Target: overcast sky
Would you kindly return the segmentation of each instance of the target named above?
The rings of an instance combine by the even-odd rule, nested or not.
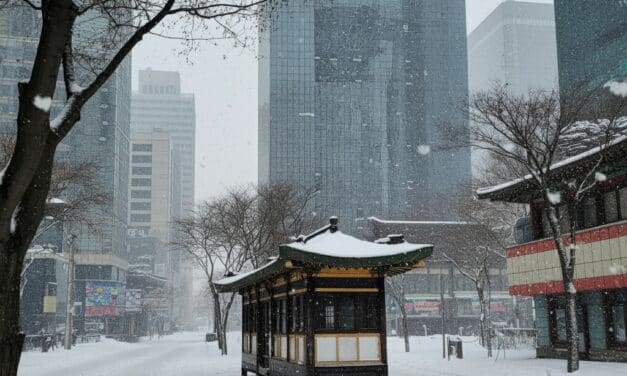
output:
[[[229,45],[216,46],[207,44],[200,46],[199,50],[186,57],[180,54],[181,47],[178,41],[152,37],[145,39],[133,53],[133,81],[136,86],[137,71],[149,67],[156,70],[172,70],[181,72],[182,91],[195,94],[197,123],[196,138],[196,201],[203,200],[218,195],[231,186],[256,182],[257,176],[257,68],[256,51],[233,47]],[[468,32],[477,26],[502,0],[466,0]],[[531,0],[537,2],[552,3],[552,0]]]

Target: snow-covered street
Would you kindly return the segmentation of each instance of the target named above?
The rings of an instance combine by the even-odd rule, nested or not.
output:
[[[71,351],[60,349],[47,353],[27,352],[23,354],[19,376],[168,376],[173,375],[196,376],[239,376],[239,353],[240,345],[239,334],[233,332],[229,337],[231,355],[222,358],[219,354],[216,343],[204,343],[204,333],[182,333],[133,344],[123,343],[107,339],[99,343],[80,344]],[[411,341],[411,353],[404,353],[402,340],[396,337],[388,339],[389,351],[390,376],[520,376],[527,375],[550,376],[566,375],[564,361],[535,359],[532,350],[507,351],[504,360],[502,351],[497,361],[485,358],[485,351],[469,338],[464,338],[464,360],[453,359],[449,362],[441,359],[441,336],[413,337]],[[580,376],[612,376],[627,374],[627,364],[616,363],[582,362]]]
[[[58,349],[48,353],[34,352],[27,352],[22,355],[19,376],[114,376],[191,375],[239,376],[239,336],[232,335],[229,345],[232,346],[233,356],[221,357],[217,348],[217,343],[204,343],[204,333],[179,333],[153,340],[143,339],[141,343],[130,344],[104,338],[100,343],[79,344],[70,351]]]

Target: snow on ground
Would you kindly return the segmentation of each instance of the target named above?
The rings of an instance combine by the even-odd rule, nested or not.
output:
[[[233,351],[233,356],[224,357],[220,356],[216,343],[204,343],[204,333],[179,333],[152,340],[142,338],[142,342],[133,344],[107,339],[94,343],[79,344],[70,351],[59,349],[46,353],[32,351],[23,353],[18,376],[172,376],[176,375],[193,376],[239,376],[240,362],[239,356],[240,338],[234,332],[228,343]]]
[[[535,350],[531,349],[521,350],[506,350],[504,355],[501,350],[496,361],[497,349],[494,350],[494,356],[491,360],[486,357],[486,350],[479,346],[475,339],[470,337],[462,337],[464,359],[451,358],[450,362],[442,358],[442,343],[441,336],[435,336],[426,337],[412,337],[410,344],[411,353],[405,353],[402,338],[392,337],[388,339],[388,358],[390,376],[507,376],[567,376],[565,360],[551,359],[535,359]],[[576,376],[614,376],[627,374],[627,363],[581,362],[580,369]]]
[[[135,344],[123,343],[108,339],[98,343],[80,344],[70,351],[58,349],[48,353],[30,352],[23,353],[19,376],[168,376],[172,375],[193,376],[240,376],[240,333],[230,333],[229,344],[232,354],[225,357],[220,356],[216,343],[204,343],[204,333],[180,333],[151,341],[147,339]],[[529,375],[548,376],[565,376],[565,360],[535,359],[533,350],[509,350],[498,353],[498,360],[488,359],[484,350],[471,337],[464,337],[464,359],[443,360],[441,356],[441,336],[411,337],[411,353],[405,353],[402,338],[392,337],[388,339],[388,351],[391,376],[525,376]],[[583,362],[577,376],[611,376],[627,374],[627,363]]]

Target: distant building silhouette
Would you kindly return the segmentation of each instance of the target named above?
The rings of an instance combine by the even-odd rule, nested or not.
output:
[[[506,85],[513,94],[519,95],[527,93],[531,89],[542,89],[549,90],[558,88],[557,53],[553,5],[520,1],[507,1],[502,3],[468,35],[469,88],[471,93],[490,89],[496,81]]]

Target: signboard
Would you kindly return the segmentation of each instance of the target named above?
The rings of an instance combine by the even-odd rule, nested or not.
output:
[[[92,281],[88,281],[85,285],[86,292],[85,297],[85,316],[112,316],[116,315],[116,311],[118,296],[118,289],[117,284],[110,282]]]
[[[57,305],[56,296],[44,296],[43,299],[43,313],[56,313],[57,309]]]
[[[126,289],[126,312],[141,312],[141,289]]]
[[[426,316],[439,316],[440,302],[436,300],[410,300],[405,302],[405,306],[406,312],[411,315]]]

